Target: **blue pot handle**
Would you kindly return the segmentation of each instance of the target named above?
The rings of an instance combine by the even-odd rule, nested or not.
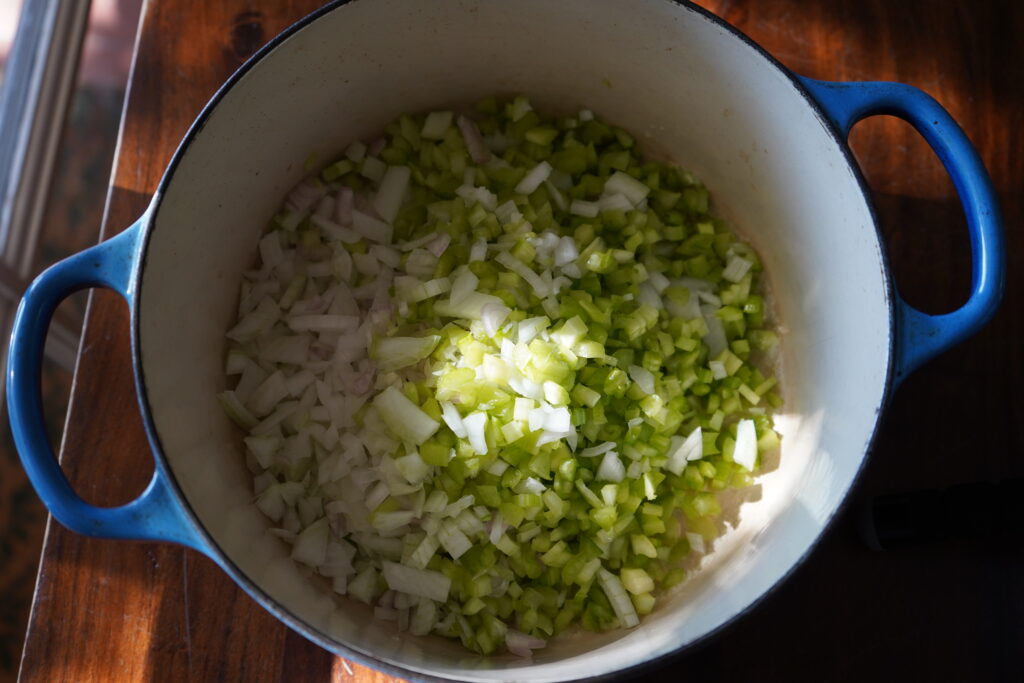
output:
[[[938,315],[925,314],[908,305],[897,293],[896,308],[896,359],[894,380],[898,384],[912,371],[925,362],[975,333],[995,314],[1002,297],[1005,275],[1005,253],[1001,218],[994,188],[981,160],[966,135],[942,106],[921,90],[905,84],[886,82],[826,82],[800,77],[801,81],[839,132],[845,137],[856,122],[871,115],[893,115],[910,123],[932,147],[950,175],[958,192],[966,215],[972,252],[972,289],[968,301],[954,312]]]
[[[69,295],[84,288],[102,286],[118,292],[131,304],[135,254],[138,239],[146,220],[145,216],[132,226],[115,237],[55,264],[39,276],[25,292],[14,321],[8,359],[7,402],[14,440],[24,467],[39,496],[57,520],[73,531],[90,536],[110,538],[173,541],[204,551],[205,544],[176,499],[159,464],[146,489],[138,498],[121,507],[103,508],[88,504],[75,493],[64,475],[48,441],[44,423],[39,384],[43,349],[50,321],[58,304]]]

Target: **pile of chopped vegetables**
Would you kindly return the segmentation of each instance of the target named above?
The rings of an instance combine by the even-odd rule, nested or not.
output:
[[[506,649],[523,657],[575,623],[590,631],[633,627],[654,608],[660,593],[686,578],[680,562],[690,553],[703,553],[720,529],[718,491],[750,485],[761,454],[780,444],[769,414],[782,403],[763,360],[776,343],[758,285],[759,259],[709,211],[709,193],[691,174],[666,164],[643,160],[630,134],[583,111],[568,117],[544,116],[520,96],[509,101],[483,100],[471,116],[445,111],[399,117],[369,146],[356,141],[341,158],[296,186],[260,241],[258,267],[245,275],[225,371],[238,382],[219,399],[242,430],[259,509],[277,525],[271,532],[292,545],[292,558],[332,583],[334,591],[373,606],[375,615],[415,635],[440,633],[484,654]]]

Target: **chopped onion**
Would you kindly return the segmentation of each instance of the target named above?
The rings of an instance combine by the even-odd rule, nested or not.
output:
[[[619,193],[617,194],[606,194],[599,198],[598,204],[600,211],[629,211],[634,208],[633,204],[626,195]],[[605,190],[607,193],[607,185]]]
[[[434,140],[442,140],[446,132],[450,126],[453,118],[453,112],[449,111],[437,111],[428,113],[419,134],[424,138]]]
[[[596,202],[580,200],[573,200],[570,205],[569,210],[570,213],[576,215],[589,218],[593,218],[597,216],[600,210],[600,205]]]
[[[686,537],[692,550],[700,554],[704,554],[706,551],[704,538],[700,534],[692,532],[686,532]]]
[[[754,470],[757,454],[757,439],[755,427],[753,420],[745,419],[737,422],[737,433],[733,458],[735,462],[750,471]]]
[[[487,243],[483,240],[479,240],[474,242],[470,250],[469,262],[477,262],[485,260],[487,251]]]
[[[731,282],[738,282],[742,280],[753,265],[750,260],[733,255],[730,255],[727,261],[726,266],[722,273],[723,278]]]
[[[296,332],[314,331],[319,332],[348,332],[358,327],[360,322],[358,316],[340,315],[294,315],[289,317],[287,322],[289,327]]]
[[[604,188],[604,193],[609,195],[622,194],[634,205],[642,201],[650,193],[650,188],[643,183],[629,175],[621,171],[616,171],[606,182]]]
[[[633,628],[640,623],[634,607],[619,578],[602,567],[597,573],[598,581],[621,624],[625,628]]]
[[[404,116],[368,146],[353,142],[342,159],[294,188],[257,245],[258,263],[244,272],[224,369],[234,386],[217,396],[228,417],[244,430],[244,463],[252,472],[255,505],[271,520],[274,543],[287,542],[295,561],[328,580],[333,591],[370,605],[375,615],[417,635],[456,636],[485,655],[500,647],[525,657],[569,625],[566,604],[589,628],[632,627],[654,608],[661,591],[683,577],[672,561],[710,548],[719,484],[747,485],[760,448],[774,448],[779,438],[759,420],[780,403],[771,374],[751,363],[746,352],[771,348],[774,336],[751,311],[762,311],[756,255],[707,210],[707,191],[689,174],[642,158],[627,132],[595,123],[586,109],[576,119],[547,117],[521,96],[501,106],[480,106],[481,125],[449,111]],[[537,155],[551,145],[549,160]]]
[[[438,533],[438,537],[443,548],[451,555],[453,559],[457,559],[472,547],[472,543],[469,539],[456,525],[449,521],[445,521],[442,525]]]
[[[652,373],[645,369],[635,365],[631,365],[628,369],[628,373],[630,377],[641,388],[639,389],[649,396],[655,392],[655,379]]]
[[[271,232],[264,236],[259,243],[259,249],[260,257],[263,263],[263,267],[267,269],[273,269],[284,260],[284,253],[280,244],[279,233],[275,232]]]
[[[560,210],[565,211],[568,209],[568,203],[559,189],[552,183],[550,179],[546,179],[543,183],[547,189],[549,195],[552,201]]]
[[[597,479],[613,482],[621,482],[625,476],[625,468],[618,456],[614,451],[607,451],[604,455],[597,472]]]
[[[374,404],[388,428],[397,436],[403,440],[418,445],[423,443],[439,428],[440,424],[425,413],[414,403],[399,390],[392,386],[379,393],[374,400]]]
[[[434,304],[434,312],[441,316],[477,320],[481,319],[483,307],[488,304],[502,304],[501,298],[491,295],[474,292],[464,298],[460,303],[454,304],[450,301],[440,301]]]
[[[728,374],[723,363],[717,360],[713,360],[708,362],[708,367],[712,373],[712,377],[717,380],[723,379],[728,376]]]
[[[671,281],[663,273],[656,271],[649,273],[648,281],[659,295],[663,294],[667,288],[671,285]]]
[[[579,252],[574,239],[568,236],[563,236],[559,241],[554,254],[554,261],[556,266],[563,267],[572,263],[578,258]]]
[[[658,294],[655,288],[650,284],[645,282],[639,286],[639,294],[637,298],[638,302],[656,309],[663,309],[665,305],[662,299]]]
[[[441,402],[443,419],[447,425],[458,438],[467,438],[468,434],[460,414],[456,408],[450,402]]]
[[[503,304],[497,303],[487,303],[482,306],[481,311],[481,320],[484,326],[485,333],[490,336],[494,336],[509,314],[511,310]]]
[[[353,228],[361,235],[369,240],[383,244],[390,244],[392,233],[392,228],[388,223],[357,210],[353,210],[352,215]]]
[[[324,564],[326,559],[328,540],[328,530],[326,518],[321,518],[319,521],[309,526],[296,536],[291,554],[291,558],[310,566],[318,566]]]
[[[382,566],[384,578],[390,588],[408,594],[440,602],[444,602],[447,598],[451,584],[451,579],[439,572],[411,567],[393,562],[383,561]]]
[[[348,226],[352,224],[352,213],[354,209],[354,192],[350,187],[342,186],[339,190],[336,198],[334,219],[340,224],[344,226]]]
[[[596,446],[584,449],[579,452],[579,457],[594,457],[602,455],[616,448],[616,442],[606,441]]]
[[[429,335],[422,337],[386,337],[377,340],[371,350],[371,357],[377,362],[379,371],[389,372],[410,366],[424,359],[431,354],[440,340],[440,335]]]
[[[521,219],[522,215],[519,211],[514,201],[510,199],[495,208],[495,214],[502,225],[507,225]]]
[[[727,347],[727,341],[724,327],[722,321],[712,312],[704,312],[704,318],[707,329],[707,333],[704,337],[704,342],[707,344],[710,357],[718,357]]]
[[[550,289],[549,285],[529,267],[513,255],[506,252],[501,252],[494,258],[497,262],[519,275],[531,286],[538,297],[546,297]]]
[[[528,658],[532,656],[532,650],[546,647],[546,641],[511,629],[506,631],[505,638],[506,645],[511,653],[521,657]]]
[[[485,163],[492,157],[476,125],[472,120],[460,115],[457,120],[457,125],[462,133],[465,144],[471,158],[475,163],[480,164]]]
[[[488,449],[485,434],[485,428],[487,420],[487,414],[480,412],[475,412],[468,415],[463,418],[463,426],[466,431],[467,437],[476,453],[480,455],[487,455]]]
[[[367,149],[365,144],[357,140],[349,145],[345,152],[345,156],[352,161],[357,163],[362,161],[366,154]]]
[[[462,270],[453,280],[449,297],[449,302],[454,306],[460,305],[471,293],[475,293],[479,281],[477,276],[467,268]]]
[[[268,331],[280,317],[280,309],[272,298],[266,297],[261,300],[255,309],[244,317],[232,328],[227,333],[227,337],[235,341],[245,343]]]
[[[446,233],[439,233],[425,245],[427,250],[436,257],[440,258],[448,248],[452,237]]]
[[[533,193],[549,176],[552,170],[551,166],[547,161],[542,161],[529,171],[523,179],[519,182],[515,188],[515,192],[526,195]]]
[[[398,251],[390,247],[382,245],[372,245],[369,250],[370,254],[380,262],[391,268],[395,268],[399,266],[401,261],[401,256]]]
[[[664,466],[675,475],[681,475],[688,461],[700,460],[703,456],[703,435],[700,425],[685,439],[679,436],[673,436],[669,451],[669,456]]]

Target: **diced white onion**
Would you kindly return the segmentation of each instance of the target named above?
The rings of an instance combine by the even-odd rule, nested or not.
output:
[[[622,627],[627,628],[633,628],[640,623],[634,607],[619,578],[605,569],[600,567],[597,572],[598,582],[609,601],[619,620]]]
[[[708,362],[708,366],[712,373],[713,378],[717,380],[723,379],[728,376],[724,363],[721,361],[713,360]]]
[[[454,304],[449,300],[438,301],[434,305],[434,312],[440,316],[477,320],[481,319],[483,307],[488,304],[502,304],[502,300],[495,296],[476,292],[472,292],[458,304]]]
[[[486,333],[490,336],[494,336],[500,327],[511,312],[509,308],[503,304],[493,303],[487,303],[481,309],[481,319]]]
[[[466,435],[475,451],[478,455],[486,455],[488,452],[485,430],[487,419],[487,414],[482,412],[474,412],[463,418],[463,424],[466,431]]]
[[[439,423],[431,418],[397,388],[390,386],[379,394],[374,400],[374,404],[380,413],[381,417],[394,434],[403,440],[419,445],[428,439],[439,427]]]
[[[357,210],[353,210],[352,215],[353,228],[361,235],[369,240],[383,244],[390,244],[392,236],[392,228],[390,224]]]
[[[754,470],[757,454],[757,439],[755,426],[753,420],[747,419],[739,421],[737,425],[737,433],[733,458],[735,462],[750,471]]]
[[[704,538],[700,534],[692,532],[686,532],[686,537],[689,543],[691,550],[699,554],[704,554],[706,551]]]
[[[610,451],[614,450],[616,446],[615,442],[606,441],[596,446],[583,449],[578,454],[579,457],[594,457],[602,455]]]
[[[601,211],[631,211],[634,207],[630,200],[624,194],[618,193],[616,194],[606,194],[599,198],[597,203]]]
[[[424,124],[420,132],[421,137],[432,140],[441,140],[451,124],[453,117],[453,112],[449,111],[433,111],[428,114],[424,120]]]
[[[460,414],[456,407],[449,402],[441,402],[442,416],[445,422],[454,434],[460,438],[467,438],[467,432]]]
[[[513,255],[507,252],[501,252],[494,258],[497,262],[519,275],[533,288],[538,297],[544,298],[548,295],[550,288],[536,272]]]
[[[450,303],[455,306],[460,305],[469,295],[475,291],[479,281],[477,276],[468,268],[463,268],[452,282],[449,298]]]
[[[511,653],[521,657],[528,658],[532,656],[532,650],[546,647],[546,641],[511,629],[506,631],[505,638],[506,645]]]
[[[579,252],[575,241],[572,237],[566,236],[562,236],[559,240],[554,252],[554,262],[556,266],[563,267],[574,262],[578,258]]]
[[[484,261],[486,259],[487,249],[487,242],[481,239],[474,242],[470,249],[469,261],[472,262]]]
[[[472,547],[472,543],[466,535],[455,524],[450,521],[445,521],[442,525],[438,533],[438,537],[442,546],[451,555],[453,559],[457,559]]]
[[[622,194],[634,205],[638,204],[647,196],[650,191],[649,187],[640,181],[621,171],[616,171],[607,180],[604,187],[604,193],[609,195]]]
[[[727,339],[722,321],[712,312],[704,312],[704,318],[708,331],[702,340],[708,345],[709,353],[709,357],[714,358],[718,357],[727,347]]]
[[[521,344],[527,344],[535,338],[539,332],[550,325],[550,320],[542,316],[527,318],[519,323],[517,329],[517,341]]]
[[[366,154],[366,145],[358,140],[349,145],[345,152],[345,156],[353,162],[358,163],[362,161]]]
[[[447,233],[439,233],[425,244],[426,250],[439,259],[447,249],[451,241],[451,236]]]
[[[734,255],[729,255],[726,265],[722,272],[723,278],[731,282],[738,282],[743,279],[753,264],[750,260]]]
[[[598,479],[615,483],[622,481],[625,476],[625,467],[622,463],[618,455],[613,451],[608,451],[604,455],[597,472]]]
[[[472,120],[460,115],[457,120],[457,124],[463,136],[464,141],[471,158],[475,163],[480,164],[485,163],[492,157],[483,139],[477,126]]]
[[[411,173],[408,166],[390,166],[381,178],[379,187],[373,201],[374,208],[382,219],[389,223],[393,222],[399,211],[407,192]]]
[[[552,170],[551,165],[546,161],[542,161],[532,168],[515,187],[515,192],[526,195],[533,193],[549,176]]]
[[[665,466],[672,474],[681,475],[688,461],[700,460],[703,456],[703,437],[701,427],[697,426],[685,440],[679,436],[672,437],[667,460]]]
[[[390,588],[394,590],[440,602],[447,600],[451,582],[449,578],[440,572],[406,566],[395,562],[383,561],[382,568],[384,578]]]
[[[569,212],[574,215],[590,218],[596,217],[600,210],[600,205],[596,202],[581,200],[573,200],[569,207]]]
[[[645,394],[650,395],[655,392],[655,379],[652,373],[644,368],[632,364],[628,369],[628,375],[639,387]]]
[[[649,273],[648,281],[655,289],[659,295],[663,293],[670,286],[671,282],[663,273],[655,271]]]
[[[653,286],[646,281],[639,286],[639,293],[637,299],[639,303],[646,305],[659,310],[665,308],[664,301]]]
[[[354,192],[351,187],[343,186],[339,190],[336,198],[334,219],[340,224],[344,226],[350,226],[352,222],[352,212],[354,208]]]

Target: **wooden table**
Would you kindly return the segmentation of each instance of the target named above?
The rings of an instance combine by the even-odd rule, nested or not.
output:
[[[1024,474],[1024,421],[1020,340],[1024,338],[1024,304],[1016,274],[1024,256],[1021,180],[1024,176],[1024,45],[1024,7],[1018,3],[917,0],[704,0],[703,4],[733,23],[799,73],[825,79],[891,79],[915,84],[937,97],[969,133],[995,180],[1006,217],[1010,270],[1006,301],[998,317],[984,332],[912,375],[895,397],[854,502],[870,495]],[[816,551],[785,585],[731,630],[659,670],[659,680],[860,681],[880,678],[931,681],[1024,680],[1024,557],[1019,538],[944,542],[901,552],[874,553],[863,547],[854,530],[851,504]],[[385,676],[344,663],[285,628],[243,593],[206,558],[177,546],[90,540],[50,524],[21,671],[24,681],[166,680],[229,681],[385,680]],[[317,0],[149,0],[145,9],[104,230],[110,237],[141,213],[180,137],[216,87],[267,39],[319,4]],[[903,123],[878,117],[856,127],[851,143],[873,189],[900,288],[909,300],[930,313],[950,310],[967,295],[969,272],[965,223],[950,181],[924,143]],[[65,469],[87,500],[107,504],[124,502],[140,491],[152,467],[132,389],[126,307],[115,295],[97,291],[91,302],[62,450]]]

